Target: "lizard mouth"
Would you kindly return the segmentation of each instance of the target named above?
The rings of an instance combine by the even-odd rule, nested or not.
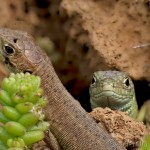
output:
[[[11,63],[8,57],[5,57],[4,60],[4,62],[10,69],[11,70],[14,72],[20,72],[27,73],[27,72],[31,74],[34,73],[32,71],[28,70],[24,70],[18,71],[20,70],[14,69],[16,68],[14,64]]]

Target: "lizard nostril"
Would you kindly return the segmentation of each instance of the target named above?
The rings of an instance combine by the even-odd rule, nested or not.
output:
[[[13,39],[14,43],[16,43],[18,39],[16,38]]]

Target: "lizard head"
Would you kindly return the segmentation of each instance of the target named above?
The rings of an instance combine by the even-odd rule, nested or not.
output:
[[[35,43],[32,37],[26,32],[4,28],[0,28],[0,55],[5,64],[6,64],[11,71],[16,72],[26,72],[33,73],[33,70],[36,70],[42,60],[42,56],[38,54],[40,50],[40,49]]]
[[[135,96],[134,85],[131,79],[125,72],[115,71],[99,71],[94,73],[91,85],[90,86],[89,93],[90,91],[90,100],[92,108],[99,107],[104,107],[102,108],[108,107],[114,110],[129,111],[129,113],[132,113],[131,107],[137,107]]]

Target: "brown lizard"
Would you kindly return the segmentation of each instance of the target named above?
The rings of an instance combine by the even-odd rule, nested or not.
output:
[[[46,117],[50,124],[50,130],[53,134],[57,140],[61,148],[65,150],[123,150],[124,148],[120,145],[102,129],[100,128],[88,114],[73,97],[69,94],[60,81],[55,72],[50,60],[47,55],[43,52],[30,35],[25,32],[3,28],[0,28],[0,52],[4,61],[12,72],[28,72],[32,73],[41,77],[42,81],[42,86],[48,99],[47,107],[45,111]],[[55,150],[58,148],[54,148]]]

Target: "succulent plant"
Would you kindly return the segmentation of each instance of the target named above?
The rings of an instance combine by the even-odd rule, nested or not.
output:
[[[46,105],[46,99],[43,95],[43,91],[40,87],[41,81],[40,77],[32,75],[28,73],[19,73],[15,74],[11,73],[9,77],[10,78],[5,78],[2,82],[2,86],[0,92],[0,145],[1,149],[16,150],[23,150],[24,148],[28,148],[32,146],[32,144],[36,143],[44,138],[44,131],[48,130],[49,124],[49,123],[44,121],[44,115],[42,111],[42,110]]]
[[[144,139],[144,140],[139,143],[139,146],[138,150],[150,150],[150,134],[147,134]]]

